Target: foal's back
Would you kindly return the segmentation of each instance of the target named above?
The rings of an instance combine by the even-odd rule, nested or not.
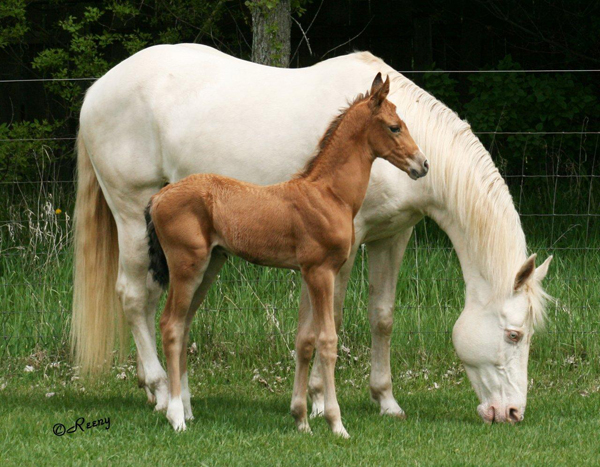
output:
[[[162,244],[176,244],[183,250],[204,250],[220,246],[229,252],[256,264],[295,269],[300,269],[300,257],[305,257],[307,252],[317,247],[305,233],[309,231],[332,232],[345,223],[351,227],[351,219],[339,219],[339,214],[326,208],[326,202],[319,193],[301,180],[293,180],[275,185],[261,186],[214,174],[193,174],[175,184],[168,186],[152,198],[152,216],[160,230],[158,234]]]

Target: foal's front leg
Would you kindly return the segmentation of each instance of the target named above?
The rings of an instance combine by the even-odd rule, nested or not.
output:
[[[335,391],[335,365],[337,358],[337,345],[338,341],[333,310],[335,272],[331,269],[322,266],[303,270],[303,277],[307,285],[311,301],[313,322],[316,335],[316,343],[324,386],[324,416],[334,433],[346,438],[349,436],[342,423],[340,410]]]
[[[343,311],[343,306],[348,283],[355,259],[359,244],[359,242],[355,242],[349,257],[338,273],[335,280],[334,297],[334,315],[336,326],[336,330],[339,332],[342,323]],[[310,396],[312,405],[311,418],[323,416],[324,412],[324,386],[319,357],[315,358],[309,380],[308,387],[308,392]],[[308,293],[305,299],[302,294],[300,302],[300,314],[305,307],[309,310],[304,314],[311,315]],[[306,288],[304,282],[302,288]]]

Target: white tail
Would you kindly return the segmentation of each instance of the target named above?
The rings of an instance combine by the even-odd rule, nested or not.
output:
[[[119,250],[116,224],[100,186],[81,136],[77,138],[77,192],[74,218],[75,224],[75,247],[73,309],[71,333],[71,347],[76,364],[80,366],[82,373],[98,373],[110,367],[116,336],[119,337],[121,358],[127,350],[125,338],[128,334],[120,304],[115,289],[118,271],[118,262]]]

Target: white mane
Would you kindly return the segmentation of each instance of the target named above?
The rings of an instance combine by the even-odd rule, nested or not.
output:
[[[516,274],[528,256],[526,242],[520,220],[507,186],[493,162],[491,156],[471,130],[470,125],[442,103],[368,52],[357,53],[358,58],[368,63],[379,62],[382,71],[389,74],[392,80],[391,94],[402,91],[398,96],[399,110],[402,115],[410,116],[409,128],[431,163],[431,169],[425,180],[429,185],[434,199],[455,215],[456,220],[464,231],[472,248],[471,255],[482,275],[491,284],[495,298],[504,299],[512,294]],[[532,282],[529,291],[532,324],[537,325],[544,321],[545,293],[537,282]]]

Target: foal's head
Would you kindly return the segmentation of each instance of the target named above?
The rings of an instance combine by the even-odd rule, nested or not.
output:
[[[396,112],[396,106],[387,99],[390,88],[389,76],[384,83],[379,72],[373,82],[368,98],[364,103],[370,108],[371,116],[367,124],[367,132],[369,145],[375,157],[383,158],[406,173],[415,180],[426,175],[429,168],[428,161],[411,136],[405,123],[401,120]]]

